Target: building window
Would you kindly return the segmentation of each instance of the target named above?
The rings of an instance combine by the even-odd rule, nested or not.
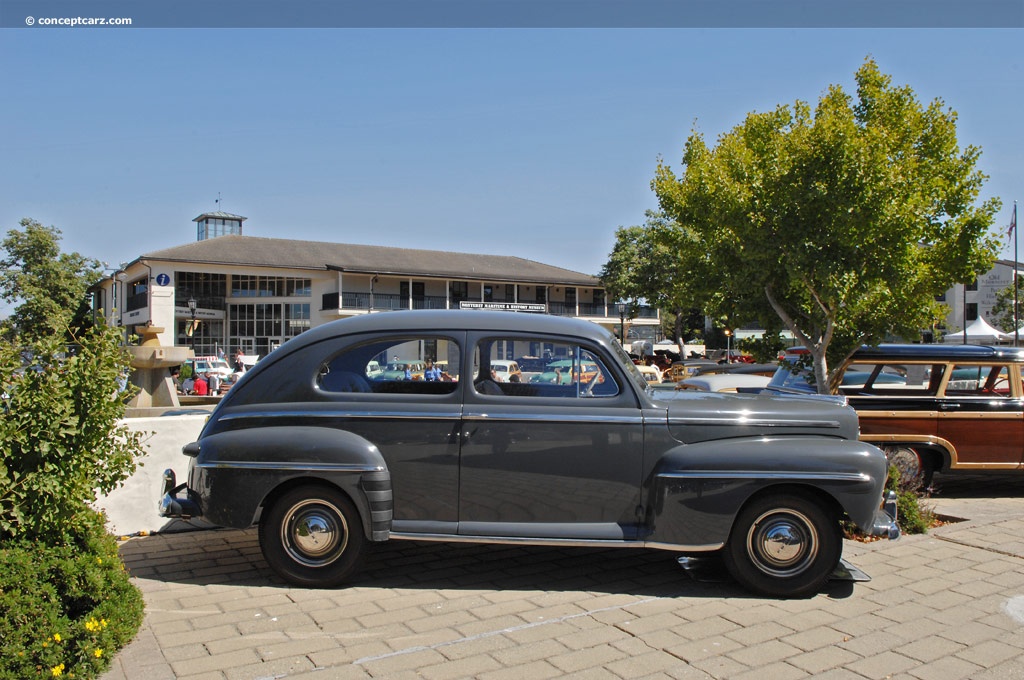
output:
[[[968,284],[966,284],[966,291],[977,291],[978,289],[978,282],[976,278],[974,281]]]
[[[965,306],[965,324],[974,321],[978,319],[978,303],[967,303]]]
[[[127,284],[127,298],[125,302],[126,311],[131,311],[148,307],[148,277],[131,282]]]
[[[298,335],[310,328],[310,304],[284,304],[285,317],[284,321],[285,327],[285,336],[290,338]]]
[[[176,271],[175,276],[175,307],[186,307],[186,301],[190,298],[197,299],[197,306],[201,308],[222,310],[226,309],[227,277],[223,274],[214,274],[195,272],[186,272]]]
[[[450,305],[454,308],[458,307],[461,302],[469,300],[468,283],[463,281],[455,281],[449,283],[449,293]]]
[[[249,275],[232,275],[231,290],[231,297],[311,297],[311,279],[305,278],[277,277]]]

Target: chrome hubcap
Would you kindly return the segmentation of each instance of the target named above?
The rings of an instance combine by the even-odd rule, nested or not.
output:
[[[318,567],[327,565],[338,559],[344,551],[348,541],[348,527],[342,514],[335,506],[322,500],[308,500],[292,507],[287,520],[282,526],[282,542],[292,559],[307,566]]]
[[[761,515],[751,527],[747,539],[747,548],[753,562],[762,572],[775,576],[791,577],[801,573],[809,567],[819,550],[817,535],[810,520],[801,513],[791,510],[772,510]]]

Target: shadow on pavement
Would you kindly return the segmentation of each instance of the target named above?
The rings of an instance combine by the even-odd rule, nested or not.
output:
[[[677,562],[678,553],[640,549],[563,548],[393,541],[370,548],[361,571],[354,575],[346,587],[411,589],[584,591],[647,597],[748,598],[756,597],[731,582],[723,567],[714,564],[699,580],[690,577]],[[122,544],[120,554],[133,577],[158,581],[204,585],[262,586],[292,588],[273,573],[260,554],[256,529],[238,530],[221,529],[180,533],[165,533],[133,539]],[[853,583],[833,580],[822,592],[835,599],[848,597],[853,591]]]
[[[969,474],[952,473],[942,474],[936,474],[933,480],[931,495],[937,498],[1015,498],[1024,496],[1024,472],[1018,473],[1004,473]]]

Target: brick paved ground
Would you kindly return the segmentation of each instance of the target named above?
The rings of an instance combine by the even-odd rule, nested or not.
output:
[[[813,599],[782,601],[753,597],[729,582],[696,582],[683,573],[670,553],[636,550],[521,548],[394,542],[373,552],[362,575],[349,587],[332,591],[289,588],[275,578],[262,560],[254,531],[213,531],[158,535],[125,542],[121,553],[147,601],[147,619],[137,639],[121,652],[103,680],[310,678],[480,678],[485,680],[551,678],[836,679],[997,680],[1024,679],[1024,493],[1024,478],[973,483],[946,478],[933,505],[939,513],[969,519],[895,542],[845,543],[845,559],[874,577],[869,583],[835,582]]]

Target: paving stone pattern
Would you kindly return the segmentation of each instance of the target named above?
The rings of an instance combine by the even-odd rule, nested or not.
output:
[[[123,543],[122,556],[147,601],[147,616],[138,637],[119,654],[103,680],[327,678],[525,679],[556,678],[795,679],[1024,680],[1024,493],[1024,479],[1010,478],[998,486],[983,478],[976,483],[942,480],[933,506],[939,513],[964,519],[920,536],[870,543],[845,541],[844,557],[873,578],[867,583],[834,582],[813,598],[786,601],[753,597],[729,581],[696,582],[679,568],[672,553],[642,550],[565,549],[394,542],[372,551],[364,571],[346,588],[325,591],[291,588],[275,578],[261,558],[255,531],[220,530],[156,535]]]

